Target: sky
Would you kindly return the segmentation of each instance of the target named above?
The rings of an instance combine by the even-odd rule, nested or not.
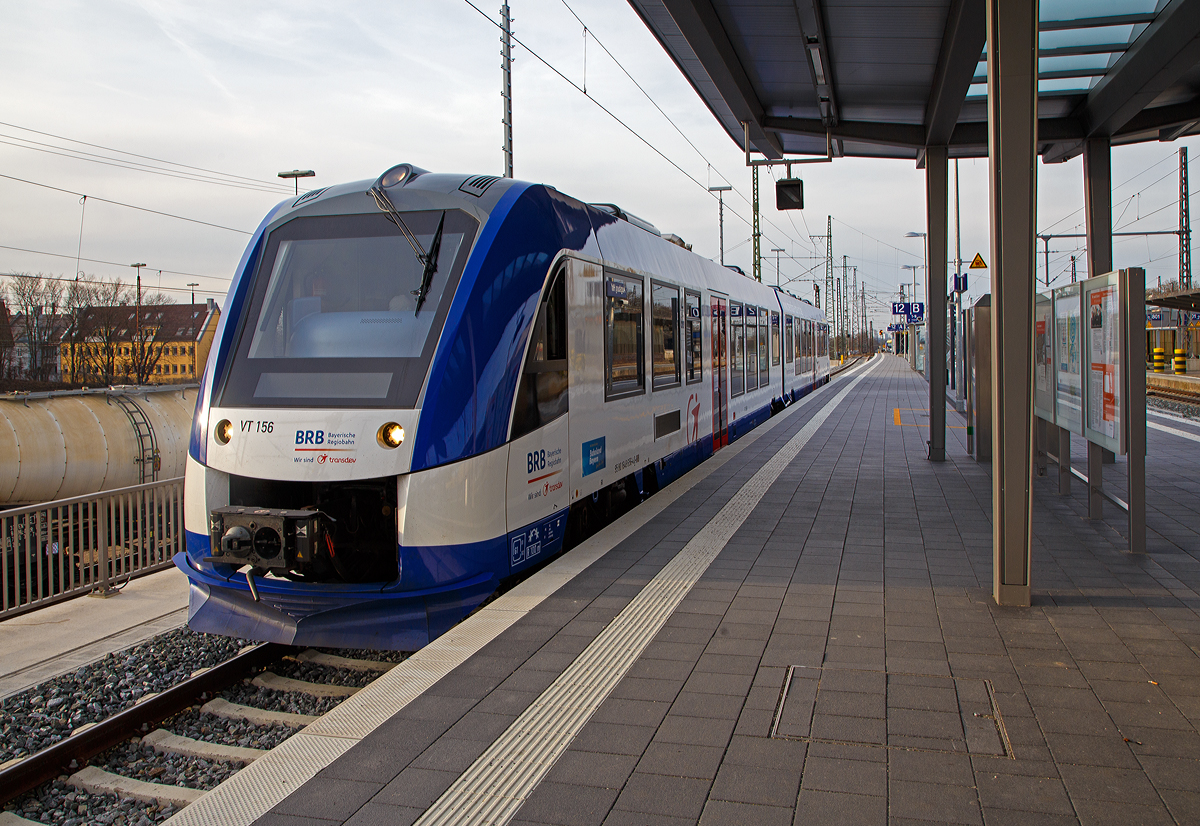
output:
[[[282,169],[315,169],[310,187],[376,177],[395,163],[410,162],[435,172],[503,173],[498,0],[459,0],[323,3],[308,0],[186,3],[168,0],[0,1],[6,36],[0,66],[5,81],[0,114],[0,273],[35,272],[67,278],[83,273],[133,280],[132,263],[144,263],[143,284],[186,302],[193,281],[198,299],[223,297],[251,232],[293,186],[275,177]],[[513,84],[515,178],[548,184],[583,201],[613,202],[693,244],[696,253],[718,259],[718,205],[707,186],[730,183],[725,202],[725,261],[751,271],[750,176],[744,157],[625,0],[513,0],[516,38]],[[775,282],[777,247],[781,280],[808,299],[824,253],[820,241],[831,217],[837,275],[843,258],[867,293],[873,326],[886,325],[898,289],[926,259],[922,240],[905,234],[924,229],[924,174],[910,161],[842,159],[798,168],[805,181],[805,211],[775,212],[771,175],[762,174],[764,281]],[[1114,222],[1123,231],[1175,229],[1177,221],[1177,151],[1183,145],[1195,159],[1200,138],[1113,149]],[[1082,233],[1082,165],[1078,158],[1061,165],[1039,165],[1038,232]],[[962,257],[989,257],[987,160],[963,160],[959,166]],[[1177,239],[1162,237],[1116,239],[1115,267],[1144,266],[1149,284],[1176,278]],[[1081,277],[1087,274],[1082,239],[1051,239],[1049,275],[1054,284],[1069,283],[1072,254]],[[972,272],[971,297],[988,291],[987,272]],[[1045,282],[1044,256],[1038,253],[1038,278]],[[953,213],[948,258],[954,259]]]

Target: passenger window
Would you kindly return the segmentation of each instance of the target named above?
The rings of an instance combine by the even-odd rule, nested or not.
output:
[[[758,308],[746,304],[744,308],[746,316],[746,344],[745,353],[746,391],[755,390],[759,385],[758,368]]]
[[[605,273],[605,400],[610,400],[639,394],[645,391],[644,360],[643,282],[639,277],[623,274]]]
[[[514,412],[511,438],[515,439],[542,427],[569,411],[566,315],[566,279],[565,268],[560,268],[544,297],[534,324],[530,345],[517,396]]]
[[[785,361],[789,364],[793,363],[794,349],[794,320],[792,316],[788,315],[785,322],[785,338],[784,343]]]
[[[686,383],[693,383],[702,381],[702,337],[700,295],[689,291],[685,295],[686,312],[685,329],[685,345],[687,349],[686,366]]]
[[[741,304],[730,302],[730,315],[732,327],[733,348],[731,368],[731,396],[738,396],[745,392],[745,333],[743,313],[743,308]]]
[[[772,366],[780,366],[781,342],[780,318],[779,314],[772,312],[770,317],[771,331],[771,362]]]
[[[759,366],[759,386],[765,386],[768,382],[768,315],[765,309],[759,308],[758,314],[759,324],[759,352],[758,356]]]
[[[680,313],[680,293],[677,287],[652,281],[652,322],[651,339],[653,382],[654,390],[679,386],[683,356],[679,345]]]

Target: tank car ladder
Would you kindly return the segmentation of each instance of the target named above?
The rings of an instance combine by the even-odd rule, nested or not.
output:
[[[156,481],[161,462],[153,427],[143,411],[130,396],[121,393],[109,394],[110,401],[115,401],[125,412],[133,428],[138,444],[138,455],[133,459],[140,467],[140,483]]]

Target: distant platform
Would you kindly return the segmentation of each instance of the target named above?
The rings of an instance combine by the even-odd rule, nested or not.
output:
[[[187,577],[173,568],[131,580],[118,595],[102,599],[83,596],[52,605],[0,622],[0,699],[99,659],[107,654],[136,644],[158,634],[185,624],[187,608]]]

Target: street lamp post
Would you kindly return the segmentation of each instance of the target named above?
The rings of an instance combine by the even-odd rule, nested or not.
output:
[[[295,194],[298,195],[298,178],[314,177],[316,173],[312,170],[303,170],[295,169],[291,171],[279,172],[278,177],[285,179],[293,179],[295,186]]]
[[[781,287],[780,262],[780,254],[785,250],[781,248],[773,248],[770,252],[775,252],[777,257],[777,287]]]
[[[134,366],[136,372],[141,361],[141,329],[142,321],[140,309],[141,305],[141,269],[147,265],[144,263],[134,263],[129,266],[137,268],[136,291],[135,337],[133,350]]]
[[[720,265],[725,266],[724,254],[723,235],[723,193],[732,189],[731,185],[722,185],[718,186],[710,186],[708,191],[718,193],[719,201],[719,232],[720,254]]]

